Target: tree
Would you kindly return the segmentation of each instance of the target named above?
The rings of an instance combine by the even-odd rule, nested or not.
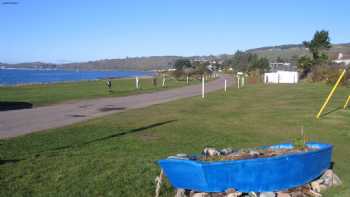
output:
[[[228,60],[227,64],[231,65],[233,69],[237,71],[241,71],[243,72],[247,71],[249,62],[250,61],[254,58],[251,57],[253,56],[252,54],[243,52],[238,50],[233,56],[233,57]]]
[[[309,72],[310,72],[312,68],[314,63],[312,59],[310,57],[306,56],[302,56],[302,57],[298,59],[298,63],[297,66],[300,71],[301,71],[301,76],[299,77],[303,78],[306,77]]]
[[[286,62],[284,59],[279,56],[278,56],[276,60],[276,62],[281,63]]]
[[[185,68],[191,68],[192,66],[191,61],[188,59],[179,59],[175,61],[174,67],[177,71],[181,71],[180,70],[182,71]]]
[[[316,31],[312,40],[310,41],[304,41],[303,43],[305,47],[309,49],[312,54],[313,59],[315,64],[323,62],[328,59],[326,54],[323,51],[327,50],[331,48],[329,33],[328,31],[323,30],[321,31]]]
[[[309,49],[312,54],[312,60],[310,57],[306,56],[302,56],[302,57],[298,59],[298,69],[302,72],[301,77],[302,78],[306,77],[311,70],[315,65],[323,64],[323,63],[327,62],[328,58],[327,53],[326,55],[325,51],[331,48],[329,33],[328,31],[323,30],[321,31],[316,31],[312,40],[310,41],[304,41],[303,44],[305,47]]]
[[[256,54],[249,53],[240,51],[237,51],[233,56],[233,57],[228,60],[226,64],[227,64],[231,65],[234,70],[244,72],[256,70],[263,71],[268,71],[270,67],[268,59],[263,57],[261,58]]]
[[[212,73],[210,72],[212,71],[208,70],[209,62],[195,62],[194,65],[195,70],[194,72],[199,75],[207,74]]]
[[[256,70],[260,72],[265,72],[269,70],[270,68],[269,60],[268,59],[264,57],[260,58],[256,55],[253,56],[252,55],[249,63],[249,68],[248,68],[250,72],[252,71],[256,71]]]
[[[192,65],[190,60],[188,59],[179,59],[175,61],[174,68],[177,70],[174,73],[175,77],[178,78],[184,75],[184,70],[189,69],[187,68],[192,68]]]

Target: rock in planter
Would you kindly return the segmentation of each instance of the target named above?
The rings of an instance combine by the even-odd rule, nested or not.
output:
[[[312,190],[319,193],[321,190],[320,181],[316,180],[318,181],[314,181],[310,183]]]
[[[250,197],[258,197],[257,193],[253,192],[249,192],[248,195]]]
[[[242,196],[242,193],[238,192],[234,192],[236,193],[230,193],[225,196],[226,197],[238,197]]]
[[[211,156],[209,157],[215,156],[219,156],[220,154],[220,152],[214,148],[207,147],[207,149],[206,147],[203,151],[203,154],[206,156]]]
[[[230,148],[223,148],[225,149],[221,149],[220,152],[221,155],[227,155],[233,152],[234,151]]]
[[[188,155],[187,154],[179,153],[181,154],[177,154],[174,156],[170,156],[167,158],[172,159],[176,159],[189,160],[190,159]]]
[[[257,157],[261,154],[257,151],[253,150],[249,150],[249,155],[251,155],[253,157]]]
[[[195,193],[190,197],[209,197],[209,194],[207,193]]]
[[[226,195],[223,196],[227,197],[239,197],[243,194],[241,192],[237,192],[235,189],[231,188],[230,188],[226,190],[225,193]]]
[[[320,180],[322,180],[322,184],[323,184],[328,187],[341,185],[342,183],[342,182],[338,176],[331,170],[327,170],[321,177]]]
[[[276,196],[274,192],[263,192],[259,194],[259,197],[275,197]]]
[[[175,197],[186,197],[185,190],[183,189],[177,189]]]
[[[277,192],[276,195],[276,197],[290,197],[292,196],[288,193],[282,192]]]

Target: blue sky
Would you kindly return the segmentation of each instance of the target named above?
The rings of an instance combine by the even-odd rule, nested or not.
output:
[[[98,59],[161,55],[181,55],[185,56],[233,53],[238,49],[242,50],[265,46],[294,43],[300,43],[304,40],[309,40],[315,31],[323,29],[330,31],[330,35],[333,43],[340,43],[349,42],[350,28],[348,20],[350,16],[350,1],[314,0],[192,0],[149,0],[141,1],[127,0],[123,1],[113,0],[16,0],[19,5],[0,5],[0,62],[7,62],[11,63],[33,61],[39,61],[59,63],[69,61],[85,61]]]

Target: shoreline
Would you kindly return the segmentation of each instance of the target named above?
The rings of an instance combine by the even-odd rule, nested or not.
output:
[[[129,79],[133,79],[136,77],[114,77],[108,78],[108,77],[106,78],[91,79],[87,80],[72,80],[56,82],[46,82],[30,83],[26,83],[18,84],[8,85],[0,84],[1,89],[2,88],[15,87],[19,87],[35,85],[52,85],[59,84],[74,83],[85,82],[89,82],[100,81],[109,79],[116,80]],[[139,79],[147,79],[152,78],[152,76],[139,76]]]
[[[19,87],[35,85],[41,85],[60,84],[73,83],[86,82],[90,82],[102,80],[113,79],[111,80],[126,79],[132,79],[136,77],[137,76],[117,76],[113,77],[99,77],[95,79],[88,79],[68,80],[57,81],[47,82],[36,82],[26,83],[6,84],[0,84],[0,87],[4,88],[9,87]],[[135,71],[138,72],[146,72],[142,74],[144,75],[138,76],[140,79],[151,78],[155,76],[158,76],[158,73],[153,71]],[[113,70],[116,72],[120,71],[123,72],[128,72],[128,70]],[[95,71],[108,72],[107,70],[93,70]],[[21,69],[3,69],[6,70],[23,70]],[[58,71],[56,70],[49,70],[52,71]],[[84,69],[84,72],[88,72],[90,71],[85,71]],[[46,70],[40,70],[43,71],[48,71]]]

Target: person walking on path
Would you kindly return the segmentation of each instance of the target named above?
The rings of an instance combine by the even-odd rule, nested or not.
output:
[[[111,92],[112,84],[111,80],[109,78],[106,82],[106,84],[109,90],[109,92]]]

